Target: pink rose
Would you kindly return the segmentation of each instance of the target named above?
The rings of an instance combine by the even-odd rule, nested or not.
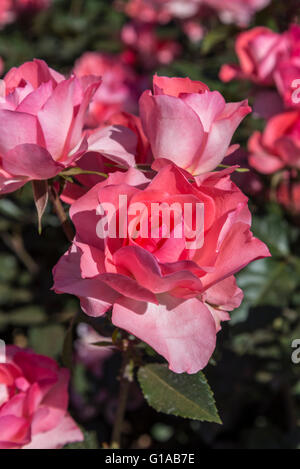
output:
[[[224,65],[221,69],[220,74],[220,78],[224,83],[236,78],[241,79],[248,79],[256,83],[264,85],[269,85],[273,84],[274,80],[273,74],[276,69],[279,60],[282,55],[287,52],[289,46],[288,39],[285,34],[278,34],[265,27],[256,27],[248,31],[241,33],[238,37],[236,43],[236,51],[239,61],[239,66],[235,65]]]
[[[269,120],[263,133],[256,131],[249,140],[248,147],[250,154],[249,162],[259,172],[265,174],[270,174],[280,170],[286,167],[300,169],[300,111],[288,111],[277,115]]]
[[[0,124],[2,131],[0,135],[0,194],[12,192],[31,180],[43,180],[52,178],[66,168],[76,165],[78,160],[88,151],[97,152],[118,161],[134,164],[134,154],[136,143],[136,138],[133,132],[128,129],[118,126],[109,126],[89,136],[83,131],[87,109],[101,82],[100,78],[91,75],[79,78],[74,75],[68,79],[48,67],[46,63],[40,60],[24,63],[21,67],[11,69],[0,83]]]
[[[82,433],[67,411],[68,403],[68,393],[69,373],[67,369],[59,369],[57,363],[51,359],[10,345],[7,349],[7,363],[0,363],[0,449],[58,449],[69,443],[83,440]]]
[[[182,0],[130,0],[126,5],[125,12],[131,17],[140,22],[149,23],[167,23],[173,18],[185,19],[190,18],[196,15],[203,1],[204,0],[188,0],[190,1]]]
[[[102,80],[101,86],[95,94],[89,110],[89,114],[87,122],[88,127],[96,127],[101,125],[115,113],[122,111],[133,112],[137,110],[138,94],[138,90],[139,86],[138,79],[132,68],[122,62],[121,57],[112,55],[94,52],[86,52],[76,61],[74,69],[76,76],[81,77],[92,75],[101,76]]]
[[[140,113],[145,133],[149,139],[154,159],[165,159],[170,160],[192,174],[201,174],[216,168],[227,154],[231,152],[230,143],[235,130],[243,119],[251,110],[248,104],[247,100],[235,103],[227,103],[218,91],[211,92],[205,84],[185,78],[171,78],[155,76],[153,82],[154,90],[153,94],[150,90],[144,92],[140,99]]]
[[[72,247],[60,260],[54,269],[54,288],[56,292],[74,294],[80,298],[81,306],[86,314],[96,317],[101,316],[112,307],[112,321],[114,325],[126,330],[147,343],[169,362],[170,369],[178,373],[184,372],[195,373],[206,365],[215,348],[216,333],[220,328],[220,322],[229,319],[228,312],[240,305],[242,293],[235,283],[234,274],[252,261],[269,255],[268,249],[262,242],[254,238],[250,232],[251,216],[247,206],[247,199],[231,181],[229,174],[232,170],[210,173],[194,178],[172,164],[162,168],[150,182],[141,171],[131,167],[126,173],[115,172],[106,180],[98,184],[71,206],[70,215],[76,229],[76,235]],[[161,217],[151,233],[147,230],[153,222],[152,203],[177,204],[169,223],[170,232],[168,237],[167,223]],[[198,204],[204,209],[204,226],[196,228]],[[182,216],[184,204],[188,204],[191,211],[189,217]],[[112,208],[105,217],[107,202]],[[193,226],[197,233],[196,244],[194,234],[190,231]],[[121,237],[115,231],[117,225],[122,232]],[[178,229],[183,231],[178,237]],[[183,225],[187,227],[187,231],[182,229]],[[125,221],[127,213],[128,227]],[[192,245],[186,242],[192,239]],[[104,236],[108,229],[109,236]]]
[[[82,132],[86,110],[93,95],[99,86],[99,78],[91,77],[81,80],[73,76],[69,79],[65,79],[62,75],[49,68],[46,63],[40,60],[24,63],[21,67],[11,69],[4,78],[0,86],[0,125],[2,130],[0,134],[0,193],[10,192],[23,185],[30,180],[39,180],[51,178],[80,158],[88,148],[88,143]]]
[[[266,7],[270,2],[270,0],[203,0],[205,4],[215,9],[218,13],[222,22],[225,23],[234,23],[241,27],[247,26],[251,20],[253,15],[258,11]]]
[[[300,183],[296,179],[292,179],[289,174],[285,174],[282,181],[279,185],[277,191],[277,201],[287,210],[294,214],[299,215],[300,211]]]

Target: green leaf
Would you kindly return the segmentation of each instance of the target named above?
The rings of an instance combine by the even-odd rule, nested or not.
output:
[[[98,341],[100,342],[90,343],[90,345],[100,347],[114,347],[114,344],[112,342],[106,341]]]
[[[138,379],[145,398],[149,404],[157,411],[195,420],[222,423],[218,414],[212,392],[202,371],[193,375],[172,373],[165,365],[155,364],[150,364],[140,368],[138,372]]]

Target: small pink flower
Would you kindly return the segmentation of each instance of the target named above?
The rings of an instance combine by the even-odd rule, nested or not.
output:
[[[0,363],[0,449],[56,449],[61,448],[66,444],[83,440],[82,433],[67,411],[68,403],[68,393],[69,373],[67,369],[60,369],[54,360],[10,345],[7,349],[7,363]]]
[[[192,174],[201,174],[216,168],[227,154],[231,152],[230,143],[235,130],[243,119],[251,110],[248,104],[247,100],[235,103],[227,103],[218,91],[211,92],[205,84],[185,78],[171,78],[155,76],[153,82],[154,92],[145,91],[140,99],[140,113],[145,133],[149,140],[153,154],[154,159],[163,159],[170,160]]]

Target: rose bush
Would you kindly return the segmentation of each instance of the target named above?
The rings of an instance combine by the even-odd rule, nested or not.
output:
[[[216,333],[220,328],[220,321],[229,319],[228,312],[240,305],[242,293],[235,283],[234,274],[253,260],[270,255],[265,245],[253,237],[250,231],[251,217],[247,205],[247,199],[231,181],[228,171],[206,174],[191,180],[187,178],[185,172],[170,163],[160,170],[151,182],[139,171],[133,168],[126,173],[115,172],[108,179],[98,184],[71,206],[70,214],[76,229],[76,237],[72,246],[54,268],[54,288],[57,293],[68,293],[77,295],[80,299],[82,308],[89,316],[100,316],[113,306],[112,321],[115,326],[125,329],[147,343],[167,359],[171,370],[179,373],[183,372],[194,373],[206,365],[215,347]],[[195,203],[202,203],[204,207],[204,243],[202,247],[187,249],[185,236],[179,239],[163,237],[164,226],[157,226],[157,235],[136,236],[132,211],[137,203],[149,209],[150,203],[179,203],[182,208],[184,203],[192,204],[193,214],[189,229],[195,221]],[[107,223],[98,216],[99,208],[110,202],[115,208],[115,214],[121,209],[118,204],[120,195],[126,195],[128,202],[122,209],[128,213],[129,224],[124,238],[111,236],[99,238],[99,223]],[[147,227],[151,218],[147,209],[140,210],[139,225]],[[172,233],[183,223],[183,219],[173,216],[172,221]],[[115,215],[110,214],[107,222],[109,227],[113,224]]]
[[[68,393],[69,373],[68,369],[60,369],[54,360],[14,346],[7,346],[7,363],[0,363],[0,449],[59,449],[68,443],[84,440],[82,432],[67,412],[68,402]]]

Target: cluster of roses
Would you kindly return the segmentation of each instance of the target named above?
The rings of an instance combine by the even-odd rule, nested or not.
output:
[[[261,174],[274,175],[273,181],[277,183],[276,192],[277,200],[290,210],[296,213],[300,211],[300,183],[299,179],[300,159],[300,25],[291,25],[288,31],[281,34],[264,27],[257,27],[240,34],[236,42],[236,51],[239,61],[239,65],[224,65],[221,70],[220,77],[223,81],[227,82],[233,79],[242,79],[251,80],[256,86],[256,101],[255,106],[259,115],[267,119],[266,126],[263,132],[254,132],[249,141],[248,145],[250,165]]]
[[[143,61],[144,66],[152,67],[158,64],[169,64],[181,52],[181,46],[176,40],[160,38],[156,26],[166,24],[173,20],[177,21],[182,30],[193,43],[201,40],[205,32],[203,25],[207,18],[217,15],[223,23],[234,23],[239,27],[246,27],[256,11],[260,10],[269,4],[271,0],[152,0],[134,0],[124,1],[120,0],[115,2],[117,7],[121,8],[132,19],[122,28],[122,41],[127,46],[132,58],[136,56]]]
[[[230,179],[235,167],[217,170],[224,157],[237,148],[230,142],[238,125],[251,110],[247,102],[227,103],[219,92],[209,90],[205,84],[185,78],[153,77],[153,91],[144,91],[139,102],[139,116],[118,110],[101,122],[102,109],[98,110],[99,96],[113,93],[113,83],[101,83],[101,78],[81,72],[66,78],[50,68],[42,60],[36,60],[9,71],[0,85],[0,195],[8,194],[32,180],[34,185],[41,181],[55,190],[64,173],[70,175],[59,196],[71,205],[69,210],[76,232],[70,248],[54,268],[54,290],[58,293],[68,293],[78,296],[83,312],[96,318],[111,310],[111,323],[145,342],[166,359],[171,370],[177,373],[195,373],[206,366],[214,350],[221,321],[229,320],[229,312],[240,305],[243,295],[233,276],[250,262],[269,255],[267,247],[250,233],[251,219],[246,197]],[[60,447],[68,442],[82,439],[82,434],[67,413],[67,390],[68,374],[47,358],[9,347],[7,362],[0,365],[0,447]],[[150,224],[147,207],[152,203],[182,206],[188,202],[193,208],[200,203],[204,208],[203,242],[200,248],[188,249],[184,235],[180,239],[172,236],[178,226],[187,222],[173,215],[171,222],[171,236],[165,238],[163,226],[159,226],[154,236],[136,236],[136,231],[126,226],[125,236],[100,238],[96,232],[103,213],[99,208],[108,203],[115,207],[115,213],[122,209],[132,218],[132,207],[138,203],[142,208],[138,216],[141,224]],[[116,87],[116,103],[123,90]],[[124,206],[120,208],[120,196],[126,196]],[[113,219],[107,218],[108,232]],[[196,215],[193,210],[191,226]]]

